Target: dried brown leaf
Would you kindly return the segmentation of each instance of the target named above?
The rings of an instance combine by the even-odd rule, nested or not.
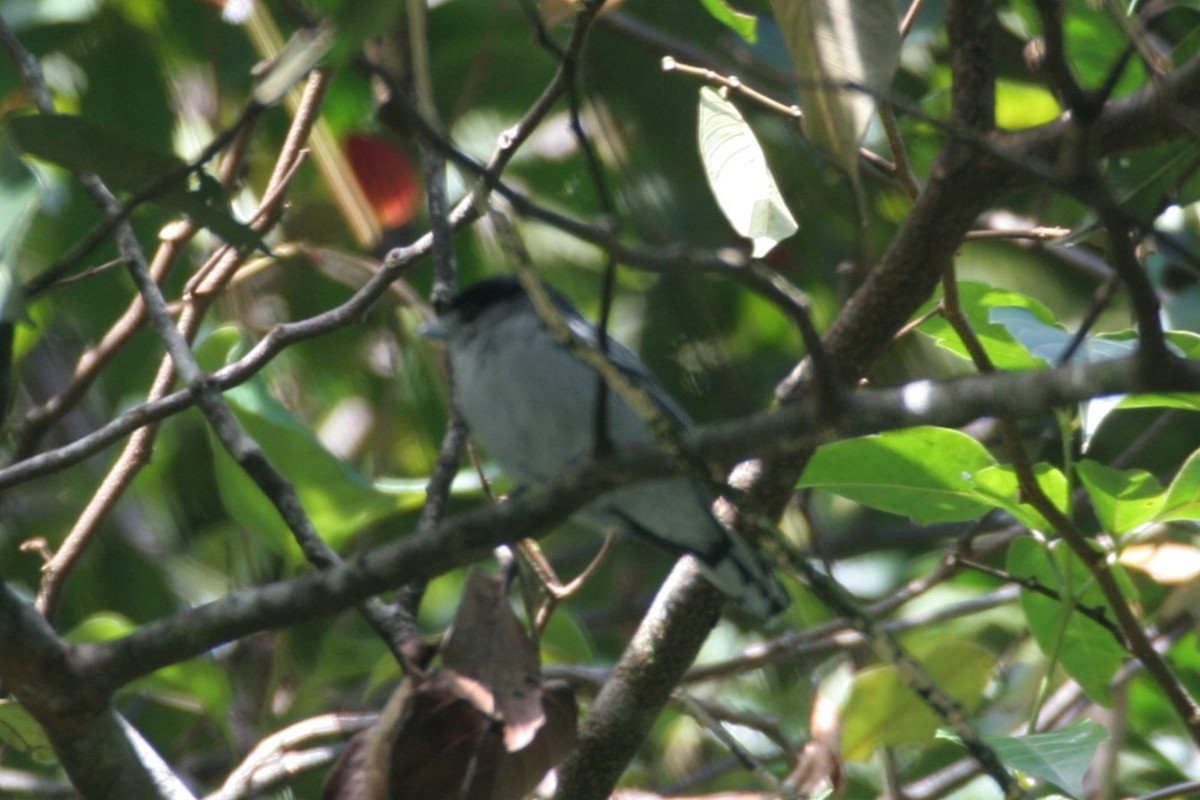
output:
[[[840,710],[837,704],[822,695],[818,694],[814,703],[809,724],[811,738],[804,746],[798,764],[785,781],[801,796],[816,796],[832,788],[835,797],[839,795],[844,787],[845,774],[840,746],[841,724]]]
[[[474,572],[442,654],[443,667],[426,678],[405,680],[391,696],[376,725],[356,738],[328,777],[322,800],[520,800],[532,791],[548,771],[564,759],[575,745],[577,710],[572,688],[559,681],[542,686],[536,648],[512,612],[503,582]]]
[[[474,569],[469,577],[463,598],[442,651],[443,674],[450,673],[439,683],[472,703],[482,712],[504,723],[504,745],[511,753],[527,746],[543,723],[538,649],[513,612],[503,579]]]
[[[538,784],[547,772],[563,760],[574,748],[577,738],[576,724],[578,712],[573,689],[563,681],[549,681],[542,688],[542,703],[545,715],[545,723],[538,731],[528,746],[501,760],[491,800],[518,800],[529,794]]]

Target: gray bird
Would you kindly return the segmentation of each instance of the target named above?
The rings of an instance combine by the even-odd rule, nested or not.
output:
[[[457,295],[441,318],[420,330],[426,338],[445,340],[454,377],[454,400],[475,437],[509,476],[523,486],[553,479],[594,452],[594,409],[598,374],[550,334],[520,283],[511,276],[481,280]],[[671,549],[696,555],[711,581],[750,615],[764,621],[786,608],[791,601],[769,566],[745,540],[721,524],[710,512],[711,499],[696,480],[679,477],[650,481],[611,491],[580,510],[582,520],[603,530],[615,524]],[[664,413],[683,428],[692,426],[689,417],[659,385],[643,363],[627,349],[610,340],[606,354],[614,364],[649,392]],[[652,430],[615,391],[609,391],[607,433],[613,445],[653,442]],[[571,332],[590,347],[597,347],[598,333],[559,293],[551,294]]]

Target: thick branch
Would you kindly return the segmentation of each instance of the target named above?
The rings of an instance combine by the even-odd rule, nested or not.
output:
[[[1006,137],[990,133],[993,117],[992,69],[988,63],[994,12],[992,4],[954,3],[951,37],[963,46],[955,53],[955,107],[951,128],[957,133],[943,148],[927,187],[879,263],[840,314],[825,338],[825,350],[845,384],[854,384],[890,342],[892,337],[932,292],[941,275],[950,267],[961,241],[977,216],[1014,188],[1053,172],[1062,149],[1072,146],[1071,130],[1059,122],[1052,137],[1040,131]],[[1197,79],[1198,61],[1159,84],[1147,88],[1103,113],[1100,125],[1113,136],[1097,135],[1098,149],[1107,153],[1180,135],[1194,125],[1194,112],[1184,110],[1200,89]],[[812,450],[802,448],[784,458],[776,457],[748,466],[757,507],[781,512]],[[808,394],[806,370],[800,367],[778,387],[777,398],[786,403],[798,402]],[[561,784],[557,797],[601,797],[608,788],[575,782]],[[625,744],[622,753],[610,752],[616,740],[593,741],[589,755],[629,759],[636,750]],[[628,688],[638,696],[650,696],[661,675],[648,670],[642,683]],[[686,626],[688,616],[705,612],[704,602],[681,609],[677,625]],[[1128,115],[1130,106],[1144,110],[1140,122]],[[983,97],[970,97],[970,87],[982,90]],[[1041,158],[1032,158],[1041,145],[1048,145]],[[661,639],[668,642],[672,631],[669,624]],[[692,585],[683,581],[680,591],[691,591]],[[1037,171],[1021,167],[1032,160]],[[654,664],[655,654],[648,654],[646,660]],[[1157,116],[1158,126],[1146,121]]]
[[[955,211],[982,210],[1012,190],[1034,179],[1016,166],[1022,163],[1052,164],[1070,136],[1065,123],[1057,122],[1016,134],[994,134],[994,152],[975,148],[979,160],[948,177],[942,168],[935,169],[935,179],[912,211],[908,222],[826,336],[827,351],[843,376],[859,376],[887,345],[893,333],[928,296],[972,219]],[[1190,131],[1200,103],[1200,62],[1198,58],[1152,87],[1110,103],[1095,124],[1101,156],[1157,143]],[[391,283],[432,250],[432,235],[427,233],[411,245],[390,253],[384,268],[344,303],[312,317],[275,327],[250,353],[212,377],[225,390],[248,380],[286,347],[358,322]],[[138,429],[188,408],[192,400],[186,391],[129,410],[98,430],[70,444],[0,469],[0,489],[60,470],[94,454]],[[670,248],[660,251],[631,249],[613,239],[610,233],[555,215],[539,215],[541,219],[613,252],[621,262],[645,269],[666,270],[684,267],[736,272],[745,262],[741,257],[712,256]],[[451,226],[457,230],[478,218],[476,206],[462,203],[451,212]],[[798,390],[800,372],[780,388],[784,399]],[[936,256],[938,267],[923,259]],[[874,310],[885,314],[882,318],[871,317]]]
[[[720,592],[702,577],[694,561],[688,559],[678,563],[626,649],[626,654],[606,678],[572,756],[560,767],[560,789],[574,793],[573,787],[594,787],[606,795],[628,766],[629,755],[640,747],[661,710],[681,682],[694,657],[717,622],[721,600]]]
[[[994,128],[995,90],[995,44],[997,24],[994,0],[952,0],[947,10],[947,26],[950,42],[950,64],[953,77],[951,118],[954,123],[974,132],[985,133]]]
[[[78,676],[68,648],[58,639],[48,623],[34,607],[17,596],[0,578],[0,657],[0,673],[5,687],[41,724],[54,747],[58,759],[74,784],[86,797],[105,798],[131,797],[146,798],[191,798],[155,757],[138,751],[130,737],[137,734],[128,730],[109,704],[109,695]]]
[[[292,624],[316,616],[331,614],[402,583],[427,580],[487,556],[496,545],[543,535],[585,503],[618,485],[677,473],[682,467],[670,456],[650,445],[620,450],[601,462],[590,462],[555,481],[532,487],[506,502],[453,516],[426,532],[411,535],[318,573],[243,591],[148,625],[123,640],[79,647],[79,670],[101,692],[110,691],[133,679],[251,633]],[[1055,407],[1124,390],[1200,391],[1200,362],[1187,361],[1162,385],[1138,386],[1135,358],[1097,364],[1072,365],[1045,372],[1013,373],[970,377],[940,384],[924,381],[896,389],[860,392],[847,399],[847,412],[837,426],[821,422],[812,402],[799,402],[781,410],[694,431],[684,441],[701,456],[728,464],[755,454],[787,455],[811,451],[818,445],[844,437],[922,424],[957,427],[985,414],[1023,416],[1044,413]]]

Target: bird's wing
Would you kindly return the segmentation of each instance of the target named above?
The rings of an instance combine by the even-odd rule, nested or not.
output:
[[[621,372],[633,379],[636,384],[646,387],[655,403],[671,422],[685,429],[693,427],[693,423],[686,411],[662,388],[657,379],[637,356],[609,336],[605,355]],[[568,305],[564,305],[565,300],[558,305],[570,331],[593,350],[599,350],[599,335],[597,329]]]

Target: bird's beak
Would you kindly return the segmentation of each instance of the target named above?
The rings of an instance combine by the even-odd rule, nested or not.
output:
[[[445,341],[449,339],[450,331],[442,318],[420,324],[415,330],[419,337],[437,341]]]

